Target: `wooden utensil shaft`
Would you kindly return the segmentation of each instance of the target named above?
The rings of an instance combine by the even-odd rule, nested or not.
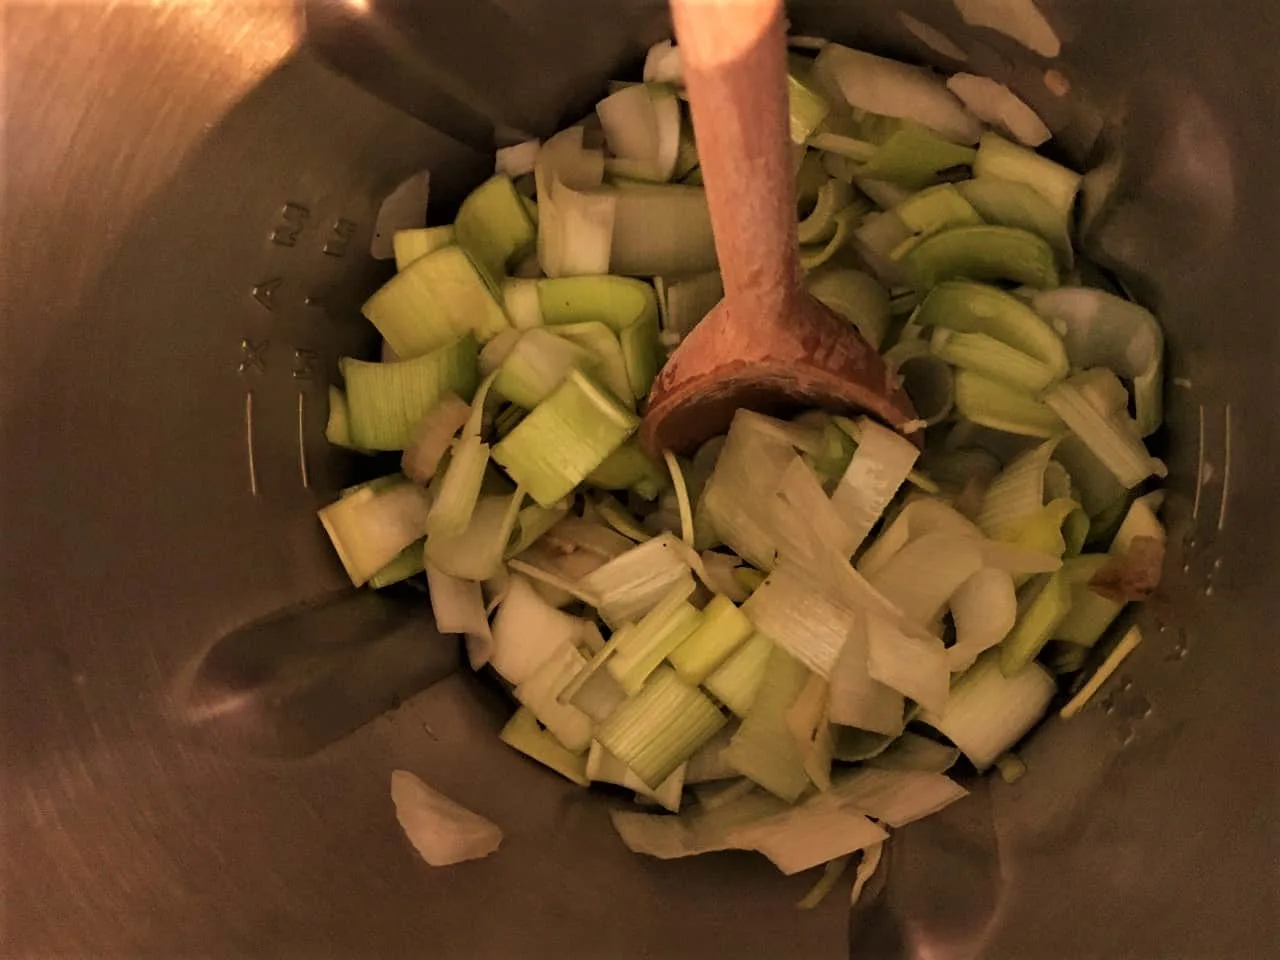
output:
[[[742,316],[782,315],[799,286],[795,190],[791,156],[783,0],[670,0],[676,36],[681,51],[726,300],[752,306]]]

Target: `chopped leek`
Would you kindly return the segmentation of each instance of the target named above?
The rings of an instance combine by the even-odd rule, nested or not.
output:
[[[702,620],[700,612],[687,602],[695,586],[691,579],[679,582],[663,595],[662,599],[638,621],[619,628],[612,638],[615,650],[605,667],[629,696],[636,694],[650,675],[666,657],[697,630]]]
[[[894,740],[885,751],[868,761],[868,766],[881,769],[904,770],[916,770],[924,772],[943,773],[955,764],[961,753],[956,747],[950,747],[914,733],[906,732]]]
[[[644,499],[653,500],[667,487],[667,479],[635,442],[629,441],[610,454],[605,460],[588,475],[585,481],[588,486],[606,490],[633,490]]]
[[[1073,365],[1079,368],[1105,367],[1133,383],[1138,431],[1143,438],[1153,433],[1163,423],[1163,334],[1154,316],[1139,305],[1096,289],[1080,287],[1064,287],[1057,290],[1038,293],[1032,307],[1052,324],[1061,326],[1066,351]]]
[[[571,704],[560,702],[559,695],[586,665],[585,659],[572,644],[562,644],[514,689],[513,695],[567,749],[574,753],[582,753],[590,744],[593,724],[590,717]]]
[[[889,295],[881,283],[863,271],[845,268],[825,268],[808,273],[803,284],[809,293],[856,328],[866,341],[878,349],[885,340],[891,319]]]
[[[957,189],[954,184],[944,183],[924,189],[912,195],[893,208],[893,212],[912,234],[914,239],[922,239],[954,227],[982,225],[983,220]]]
[[[831,504],[840,518],[850,529],[854,550],[863,542],[909,474],[920,452],[910,441],[864,417],[857,421],[858,445],[831,499]]]
[[[762,853],[783,873],[788,875],[812,868],[837,857],[878,845],[888,836],[884,829],[856,810],[831,801],[826,795],[821,794],[777,816],[740,826],[729,835],[733,843]]]
[[[771,653],[764,677],[750,710],[723,755],[728,764],[779,798],[794,803],[810,783],[800,748],[787,725],[787,713],[802,691],[810,674],[803,664],[776,645]]]
[[[834,214],[834,231],[828,240],[812,245],[802,246],[800,252],[800,263],[803,270],[813,270],[827,263],[850,241],[858,221],[867,210],[855,201]]]
[[[449,392],[442,395],[436,404],[423,416],[402,456],[401,467],[403,473],[420,484],[426,484],[435,475],[440,464],[453,442],[455,436],[466,423],[471,413],[471,407],[454,393]]]
[[[1013,577],[1005,571],[987,567],[978,570],[952,594],[949,603],[957,634],[956,643],[946,651],[949,667],[952,672],[960,672],[968,669],[980,654],[1000,643],[1013,627],[1017,617],[1017,601]]]
[[[916,702],[926,709],[941,709],[947,698],[950,678],[947,655],[941,640],[923,639],[909,636],[877,616],[869,615],[867,619],[868,657],[868,672],[872,679]]]
[[[1151,475],[1164,477],[1168,470],[1163,463],[1149,454],[1141,440],[1138,427],[1123,409],[1107,416],[1091,403],[1082,390],[1089,373],[1103,372],[1114,382],[1114,375],[1097,369],[1075,376],[1055,386],[1044,397],[1044,403],[1053,410],[1098,460],[1112,472],[1122,486],[1132,488]]]
[[[726,723],[724,715],[698,688],[684,684],[670,667],[660,666],[652,675],[640,693],[621,706],[596,733],[601,744],[635,772],[648,786],[656,788],[678,767],[687,760]]]
[[[534,173],[537,157],[541,148],[541,141],[533,139],[497,149],[495,153],[495,173],[502,174],[514,179]]]
[[[1037,664],[1031,663],[1011,677],[1001,672],[999,651],[992,650],[982,655],[952,688],[944,709],[937,713],[926,711],[920,718],[941,732],[957,746],[979,771],[984,771],[1013,746],[1044,714],[1056,689],[1052,677]]]
[[[662,332],[682,337],[686,336],[710,311],[724,297],[723,280],[718,271],[709,271],[691,276],[674,279],[655,278],[655,284],[660,292],[659,302],[664,311],[662,318]]]
[[[1057,412],[1031,394],[972,370],[960,369],[955,374],[955,405],[958,412],[966,419],[976,424],[1009,433],[1032,437],[1051,438],[1064,430],[1064,424]]]
[[[415,775],[405,770],[394,770],[391,776],[391,794],[398,821],[406,836],[425,861],[432,866],[446,866],[469,860],[485,857],[497,850],[502,840],[502,831],[493,823],[431,788]]]
[[[466,336],[415,359],[386,364],[370,363],[347,357],[341,358],[339,365],[346,382],[351,440],[360,447],[372,450],[403,450],[409,445],[422,418],[445,394],[452,392],[465,399],[470,398],[478,385],[478,352],[476,342],[471,336]]]
[[[858,614],[829,600],[810,579],[790,569],[779,568],[772,573],[743,606],[742,611],[756,628],[770,637],[780,648],[823,677],[829,676]]]
[[[696,630],[666,656],[681,679],[690,684],[701,684],[735,651],[753,634],[753,625],[746,615],[727,597],[717,594],[702,611],[702,618]]]
[[[355,446],[351,438],[349,408],[346,397],[342,390],[332,385],[328,388],[328,415],[325,432],[326,439],[330,444],[361,452],[366,452]]]
[[[426,562],[453,576],[476,580],[488,580],[500,568],[505,548],[510,539],[524,494],[520,489],[515,495],[480,496],[467,527],[456,536],[435,536],[428,539],[425,552]]]
[[[966,789],[943,774],[914,769],[864,768],[841,775],[833,781],[831,797],[843,805],[847,805],[892,827],[900,827],[933,814],[967,795]]]
[[[1018,299],[991,286],[963,281],[950,281],[934,287],[925,299],[914,319],[921,326],[945,329],[960,334],[984,334],[1013,348],[1038,362],[1052,380],[1067,374],[1068,358],[1061,340],[1051,327]]]
[[[583,127],[577,126],[562,131],[547,141],[539,152],[535,167],[538,202],[538,261],[548,277],[603,274],[608,272],[617,205],[615,193],[599,189],[604,176],[604,160],[602,152],[584,148]]]
[[[422,536],[429,507],[427,490],[402,478],[380,486],[369,485],[319,510],[318,515],[352,583],[358,587],[397,557],[400,552]]]
[[[674,91],[664,84],[646,83],[622,88],[598,103],[596,109],[612,159],[606,160],[606,168],[609,172],[634,179],[664,182],[672,179],[678,157],[681,122],[680,105]]]
[[[985,225],[958,227],[944,230],[915,244],[903,257],[913,288],[924,294],[941,282],[954,279],[985,281],[1003,280],[1045,289],[1057,287],[1059,280],[1053,252],[1046,241],[1036,234],[1010,227]]]
[[[984,133],[974,163],[974,176],[979,179],[991,177],[1027,184],[1042,195],[1064,219],[1070,217],[1081,180],[1080,175],[1025,147],[1013,144],[993,133]]]
[[[1000,644],[1000,667],[1006,676],[1014,676],[1026,667],[1046,644],[1070,609],[1071,599],[1071,584],[1060,570],[1042,577],[1023,588],[1023,595],[1019,599],[1018,621]]]
[[[1069,213],[1057,208],[1037,190],[1025,183],[988,176],[982,176],[957,184],[957,189],[988,223],[1025,230],[1043,237],[1053,249],[1061,268],[1069,270],[1074,266],[1074,253],[1071,240]]]
[[[503,305],[513,327],[520,330],[525,330],[540,326],[544,323],[539,296],[540,280],[523,278],[509,278],[503,281],[502,290]]]
[[[745,717],[751,709],[765,676],[774,646],[773,642],[765,634],[757,632],[752,634],[745,642],[705,679],[703,685],[707,691],[739,717]]]
[[[503,278],[508,266],[532,250],[536,237],[535,227],[510,178],[498,173],[475,189],[461,204],[455,222],[457,244],[467,253],[496,296],[500,293]]]
[[[479,582],[453,577],[433,567],[427,567],[426,572],[434,620],[439,631],[446,634],[465,635],[470,665],[474,671],[489,662],[493,654],[494,640],[485,610],[481,588]],[[419,565],[424,564],[423,550],[417,550]]]
[[[431,352],[470,332],[481,341],[486,341],[509,326],[506,316],[483,278],[464,250],[457,246],[447,246],[414,260],[366,301],[362,310],[401,359],[408,360]]]
[[[420,539],[410,544],[394,558],[368,578],[366,582],[371,589],[380,589],[405,580],[424,571],[424,540]]]
[[[615,627],[647,614],[674,587],[687,581],[692,584],[690,570],[677,547],[678,541],[668,533],[648,540],[605,564],[581,580],[581,587],[595,596],[597,609],[605,622]]]
[[[869,671],[869,643],[866,618],[862,617],[850,632],[829,678],[829,713],[831,721],[862,730],[894,736],[902,732],[905,721],[905,703],[901,694],[872,678]]]
[[[511,684],[518,685],[525,682],[556,652],[566,646],[572,647],[579,631],[581,621],[554,608],[544,600],[524,577],[512,576],[505,596],[499,605],[492,629],[493,647],[489,660],[494,669]]]
[[[832,237],[836,230],[836,215],[851,203],[855,194],[851,186],[843,181],[832,178],[827,180],[818,190],[817,199],[812,211],[797,224],[798,241],[803,245],[818,242],[824,242]]]
[[[609,397],[607,393],[579,371],[571,371],[566,379],[509,434],[493,448],[492,455],[529,493],[541,506],[550,506],[575,488],[635,431],[640,421]]]
[[[568,749],[539,724],[533,713],[524,707],[520,707],[500,732],[499,737],[505,743],[565,777],[572,782],[582,786],[589,786],[591,781],[587,778],[585,757]]]
[[[583,322],[557,326],[554,333],[586,351],[590,356],[594,371],[593,376],[615,399],[629,410],[634,409],[636,396],[632,392],[626,357],[618,338],[605,324],[598,322]]]
[[[1135,625],[1128,630],[1090,677],[1061,709],[1060,716],[1064,719],[1069,719],[1077,714],[1142,641],[1142,632]]]
[[[787,77],[789,108],[790,134],[792,142],[796,144],[803,144],[831,111],[831,105],[816,91],[796,75],[794,69]]]
[[[716,268],[717,263],[709,213],[703,188],[685,185],[636,184],[616,189],[611,195],[617,208],[611,238],[610,272],[629,277],[647,277],[706,272]]]
[[[522,333],[499,367],[494,389],[506,399],[525,409],[532,410],[554,390],[574,368],[592,372],[596,364],[596,358],[590,351],[544,328],[532,328]]]
[[[435,227],[397,230],[393,236],[393,246],[397,271],[403,271],[409,264],[426,255],[456,243],[453,224]]]
[[[656,788],[652,788],[641,779],[627,766],[611,754],[597,741],[593,741],[586,757],[586,773],[591,781],[609,783],[631,789],[641,796],[654,801],[673,813],[679,812],[688,763],[682,764]]]

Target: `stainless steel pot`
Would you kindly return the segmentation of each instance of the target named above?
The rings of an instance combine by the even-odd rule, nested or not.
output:
[[[481,683],[458,673],[455,644],[434,634],[417,597],[350,595],[313,514],[357,468],[323,443],[324,388],[339,354],[373,348],[357,305],[384,272],[368,255],[379,201],[414,171],[429,167],[431,204],[441,214],[488,171],[495,136],[546,132],[588,106],[607,80],[668,29],[658,2],[371,0],[159,2],[126,4],[8,4],[4,9],[4,306],[0,337],[0,610],[3,771],[0,954],[7,956],[563,957],[806,956],[914,957],[1257,957],[1276,954],[1277,928],[1276,603],[1275,228],[1280,213],[1276,11],[1264,4],[1186,0],[1042,0],[1065,48],[1051,64],[992,31],[965,27],[949,3],[795,3],[795,28],[927,60],[937,57],[902,26],[899,8],[943,30],[969,53],[971,69],[1007,80],[1047,117],[1072,160],[1109,172],[1090,178],[1090,248],[1166,321],[1171,345],[1169,518],[1175,547],[1161,595],[1144,613],[1148,640],[1082,717],[1046,724],[1024,750],[1031,773],[1016,785],[982,780],[969,800],[896,836],[881,878],[852,918],[836,896],[812,916],[791,907],[807,880],[783,881],[749,855],[665,864],[630,857],[609,830],[604,804],[533,768],[493,738],[506,707]],[[443,872],[422,865],[399,834],[388,799],[388,773],[405,766],[505,827],[500,855]],[[1071,82],[1064,98],[1045,87],[1048,66]]]

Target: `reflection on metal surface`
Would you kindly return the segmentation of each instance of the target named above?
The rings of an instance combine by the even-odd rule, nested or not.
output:
[[[1222,532],[1225,526],[1230,492],[1232,459],[1232,404],[1227,401],[1224,411],[1223,465],[1221,491],[1221,499],[1217,522],[1217,531]],[[1215,561],[1215,567],[1221,563],[1220,559]]]

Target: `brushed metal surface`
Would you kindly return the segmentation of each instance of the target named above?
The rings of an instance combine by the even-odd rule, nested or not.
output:
[[[797,917],[791,904],[808,879],[779,880],[758,857],[660,865],[626,855],[608,826],[605,803],[531,767],[493,736],[509,708],[484,684],[456,674],[341,737],[400,690],[370,685],[326,710],[281,690],[323,691],[345,666],[375,662],[384,633],[316,646],[369,653],[304,676],[323,682],[263,683],[297,658],[212,654],[221,639],[259,636],[261,620],[332,595],[344,580],[313,517],[316,506],[368,467],[321,443],[325,385],[341,352],[371,349],[359,302],[386,270],[364,256],[379,199],[417,169],[432,168],[432,204],[443,211],[488,170],[487,137],[547,131],[664,30],[662,4],[310,2],[7,5],[3,8],[3,284],[0,284],[0,956],[840,956],[848,950],[840,899]],[[1166,321],[1170,340],[1170,513],[1177,548],[1161,595],[1144,614],[1148,638],[1095,704],[1070,723],[1049,722],[1024,749],[1031,772],[1015,786],[985,780],[970,799],[934,819],[899,832],[885,868],[848,924],[855,957],[1269,957],[1278,943],[1274,230],[1280,191],[1271,167],[1280,139],[1275,14],[1267,5],[1059,0],[1042,4],[1065,41],[1055,66],[1073,88],[1060,100],[1043,84],[1047,64],[990,30],[967,30],[950,4],[815,1],[791,8],[804,30],[927,58],[895,15],[901,8],[944,31],[970,53],[970,65],[1012,83],[1061,133],[1076,161],[1115,164],[1117,186],[1097,217],[1089,245]],[[447,871],[431,871],[399,836],[388,796],[388,774],[402,766],[503,825],[508,832],[496,857]],[[427,624],[406,649],[425,670],[416,686],[449,671],[457,649]]]

